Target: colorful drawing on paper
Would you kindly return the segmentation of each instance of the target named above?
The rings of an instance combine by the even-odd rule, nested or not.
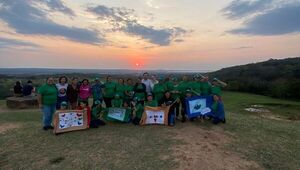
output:
[[[73,127],[83,126],[83,113],[73,112],[65,112],[63,113],[59,113],[59,129],[64,129],[68,128]]]

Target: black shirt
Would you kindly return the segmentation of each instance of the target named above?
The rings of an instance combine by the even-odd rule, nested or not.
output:
[[[14,88],[14,93],[17,94],[22,94],[22,86],[20,85],[15,85]]]
[[[31,95],[33,88],[33,86],[28,84],[24,86],[23,89],[23,96],[27,96]]]
[[[75,88],[71,85],[73,84],[69,84],[67,88],[67,95],[68,99],[71,103],[76,102],[77,102],[78,98],[79,90],[79,86],[76,86]]]

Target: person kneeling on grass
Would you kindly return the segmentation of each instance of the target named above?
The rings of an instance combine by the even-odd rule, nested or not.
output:
[[[132,102],[133,112],[133,118],[132,123],[135,125],[139,125],[144,111],[144,106],[140,103],[138,97],[135,102]]]
[[[91,118],[91,109],[88,105],[88,102],[86,101],[80,101],[79,104],[78,110],[83,110],[87,112],[87,122],[88,126],[90,126]]]
[[[157,107],[158,106],[158,102],[157,101],[153,99],[153,95],[150,93],[149,92],[147,96],[147,100],[144,105],[144,106]]]
[[[119,94],[115,94],[115,96],[113,100],[111,101],[112,107],[117,107],[118,108],[122,107],[123,103],[122,97],[121,99]]]
[[[104,126],[105,124],[105,122],[100,119],[101,112],[103,111],[102,104],[101,106],[101,101],[99,100],[95,100],[92,106],[91,117],[90,127],[93,128],[98,128],[100,126]]]
[[[68,108],[68,103],[65,101],[64,101],[62,102],[61,102],[59,111],[60,110],[67,110]]]
[[[222,101],[218,95],[213,95],[213,103],[211,109],[212,109],[212,113],[208,115],[207,116],[211,118],[212,118],[212,122],[213,124],[217,124],[221,122],[224,123],[226,122],[225,117],[224,105]]]
[[[168,91],[167,90],[164,94],[164,95],[160,101],[159,100],[159,104],[161,107],[165,107],[170,106],[168,117],[168,125],[170,126],[174,126],[175,124],[175,106],[174,104],[176,100],[172,97],[170,92]]]

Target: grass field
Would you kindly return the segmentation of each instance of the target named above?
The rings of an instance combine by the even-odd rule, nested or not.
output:
[[[0,101],[0,129],[0,169],[52,169],[56,168],[77,169],[192,169],[235,169],[300,169],[300,102],[287,101],[275,99],[263,96],[241,93],[225,92],[223,98],[227,115],[227,123],[216,126],[207,121],[203,122],[198,121],[183,123],[178,122],[175,127],[153,126],[138,127],[128,124],[109,123],[107,126],[96,129],[67,133],[56,136],[49,131],[41,131],[41,113],[37,110],[6,110],[4,101]],[[258,105],[269,111],[258,113],[243,110],[254,105]],[[254,162],[258,166],[250,165],[247,162]],[[246,162],[242,165],[238,162]]]

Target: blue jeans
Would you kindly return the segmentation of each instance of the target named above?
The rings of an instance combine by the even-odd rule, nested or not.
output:
[[[51,126],[53,114],[55,113],[56,109],[56,104],[51,104],[53,105],[43,105],[42,109],[43,115],[43,123],[44,127],[49,126]]]

